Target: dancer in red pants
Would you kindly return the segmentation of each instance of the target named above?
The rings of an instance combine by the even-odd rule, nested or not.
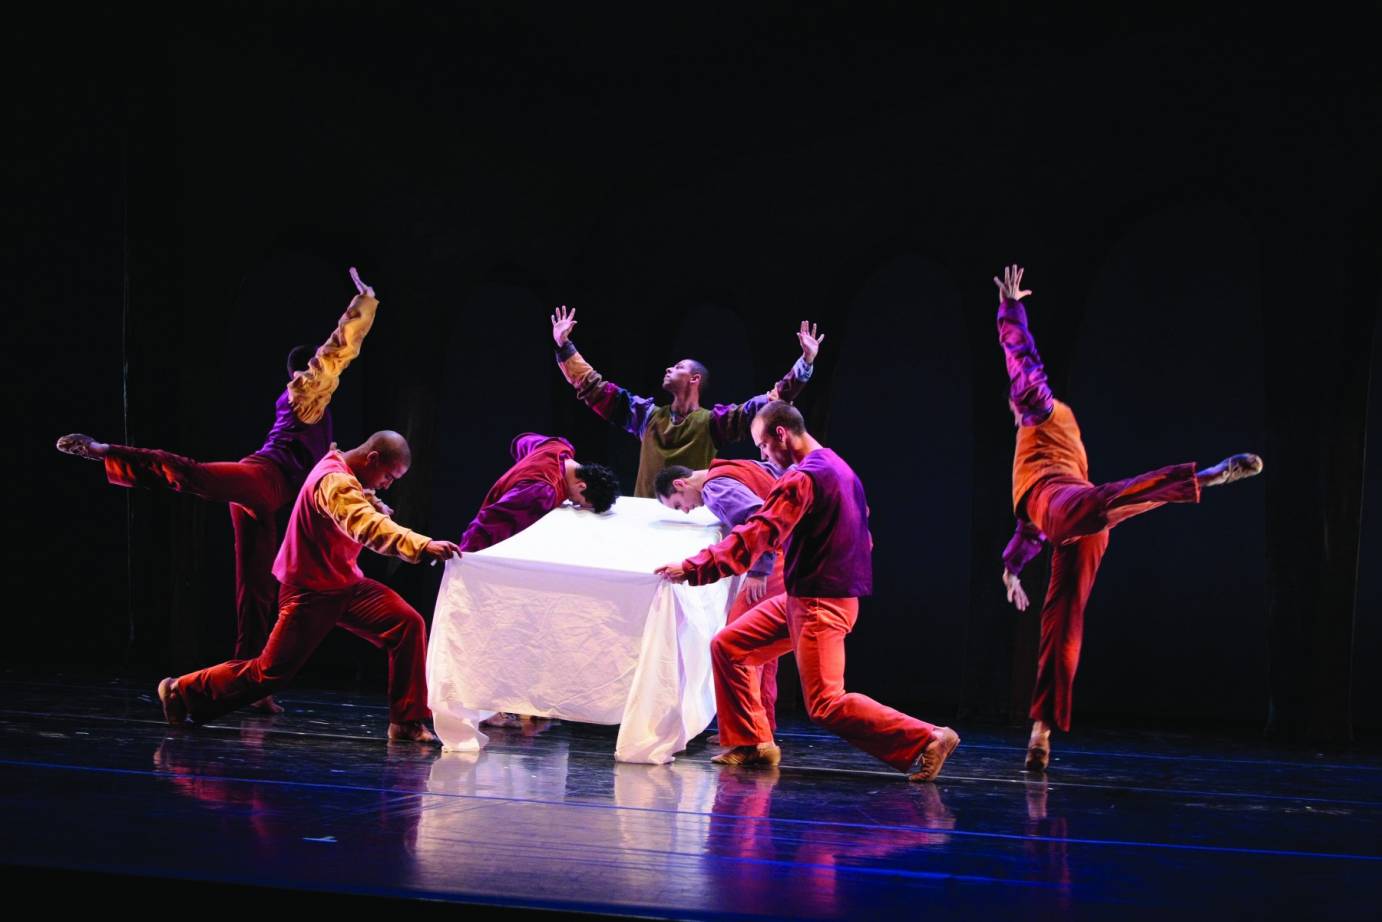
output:
[[[705,505],[727,530],[737,527],[759,510],[782,470],[772,462],[744,460],[714,460],[707,469],[695,471],[679,465],[666,468],[656,476],[654,489],[663,505],[686,513]],[[733,601],[726,623],[731,625],[765,598],[785,593],[783,556],[768,550],[748,570],[743,585]],[[755,669],[758,674],[761,699],[770,729],[776,731],[775,707],[777,696],[778,660],[772,660]]]
[[[383,490],[406,473],[412,460],[408,443],[397,432],[381,431],[350,452],[330,451],[313,467],[299,493],[273,571],[281,584],[278,620],[262,652],[252,659],[231,661],[176,678],[165,678],[156,689],[170,725],[208,721],[269,695],[292,678],[333,627],[338,625],[387,650],[389,660],[390,740],[436,741],[424,722],[429,715],[425,675],[426,629],[422,617],[390,588],[364,577],[356,561],[362,547],[417,563],[424,559],[443,560],[460,553],[455,543],[433,540],[403,527],[378,510],[376,502],[366,491]]]
[[[235,545],[237,636],[233,655],[238,659],[252,658],[260,652],[272,626],[277,606],[278,585],[270,570],[278,548],[277,513],[292,502],[307,471],[325,454],[332,442],[332,417],[328,406],[344,370],[359,353],[362,342],[372,326],[378,304],[373,289],[362,282],[353,267],[349,271],[357,292],[330,338],[319,347],[297,346],[288,356],[289,384],[275,404],[275,420],[261,449],[237,462],[201,462],[168,452],[100,442],[85,434],[70,434],[57,441],[59,451],[103,462],[109,482],[120,486],[166,488],[229,505]],[[268,697],[255,707],[274,714],[283,710]]]
[[[1003,279],[993,279],[999,290],[998,330],[1010,379],[1009,401],[1018,430],[1013,470],[1013,504],[1018,521],[1015,533],[1004,551],[1002,576],[1008,599],[1024,612],[1030,603],[1018,577],[1022,569],[1049,541],[1054,547],[1048,589],[1041,616],[1041,635],[1036,683],[1029,715],[1034,721],[1025,765],[1029,771],[1044,772],[1049,762],[1051,726],[1069,731],[1072,691],[1081,646],[1084,613],[1113,525],[1169,502],[1198,503],[1202,489],[1253,476],[1262,470],[1262,460],[1254,454],[1238,454],[1199,472],[1193,462],[1173,465],[1119,481],[1096,485],[1089,480],[1088,462],[1080,431],[1070,407],[1052,397],[1021,300],[1032,292],[1021,290],[1022,269],[1015,265],[1004,269]]]
[[[765,459],[785,468],[796,465],[776,483],[761,509],[719,543],[682,562],[661,566],[655,572],[672,581],[702,585],[745,570],[766,550],[783,546],[785,592],[767,599],[715,635],[712,651],[721,742],[731,748],[713,760],[721,764],[777,764],[781,758],[764,710],[754,669],[791,650],[795,655],[810,719],[917,781],[933,781],[960,738],[951,728],[934,726],[844,689],[845,641],[857,618],[859,597],[870,594],[872,540],[867,527],[868,509],[861,482],[846,462],[807,433],[801,414],[786,402],[773,401],[757,413],[750,430]]]

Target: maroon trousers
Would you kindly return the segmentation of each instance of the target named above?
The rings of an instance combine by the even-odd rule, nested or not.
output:
[[[1200,492],[1194,463],[1170,466],[1124,480],[1098,485],[1076,478],[1053,477],[1040,481],[1027,493],[1026,506],[1029,519],[1047,536],[1053,547],[1050,578],[1041,614],[1041,634],[1037,674],[1029,716],[1068,731],[1072,706],[1072,691],[1082,643],[1084,613],[1109,539],[1108,530],[1124,520],[1170,502],[1199,502]]]
[[[208,721],[270,695],[292,679],[333,627],[339,626],[386,650],[389,658],[388,690],[391,722],[401,723],[429,718],[425,672],[426,634],[424,618],[394,591],[374,580],[363,579],[344,589],[328,591],[305,590],[286,585],[281,588],[278,619],[262,651],[256,658],[230,661],[180,677],[176,685],[193,720]]]
[[[274,620],[279,585],[270,571],[278,548],[276,513],[295,500],[295,490],[280,467],[266,458],[252,455],[239,462],[201,462],[164,451],[113,445],[104,460],[108,481],[119,486],[165,488],[188,493],[210,501],[229,503],[235,544],[237,637],[233,655],[240,660],[256,656],[262,649]]]

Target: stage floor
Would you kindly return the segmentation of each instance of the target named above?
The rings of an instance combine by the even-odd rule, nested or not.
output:
[[[416,745],[387,745],[383,697],[294,689],[281,696],[290,712],[279,717],[234,716],[202,729],[173,730],[163,724],[150,679],[142,684],[81,678],[21,679],[0,677],[1,864],[9,865],[12,899],[29,879],[49,897],[75,897],[87,882],[178,895],[176,905],[147,906],[150,915],[231,906],[248,892],[258,904],[292,895],[246,887],[397,898],[658,917],[1051,918],[1376,918],[1382,903],[1382,759],[1277,750],[1204,735],[1079,732],[1064,742],[1045,781],[1022,773],[1023,731],[958,726],[964,740],[935,785],[916,785],[804,722],[782,728],[784,764],[779,770],[718,769],[702,738],[672,766],[618,765],[612,759],[615,729],[560,723],[534,735],[501,729],[481,754],[449,754]]]

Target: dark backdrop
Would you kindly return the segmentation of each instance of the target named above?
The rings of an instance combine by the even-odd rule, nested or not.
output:
[[[1022,716],[1036,625],[1004,604],[997,557],[1011,530],[1008,483],[1012,438],[990,278],[1006,260],[1028,265],[1032,318],[1056,390],[1080,412],[1096,478],[1257,449],[1268,462],[1264,478],[1120,527],[1092,603],[1079,697],[1085,716],[1266,725],[1284,737],[1347,740],[1353,726],[1378,727],[1379,512],[1363,515],[1364,481],[1380,476],[1365,454],[1378,261],[1379,76],[1370,23],[1347,19],[1264,23],[1259,7],[1144,18],[934,5],[619,15],[537,5],[238,4],[17,23],[6,75],[14,116],[6,149],[9,296],[4,381],[20,431],[13,459],[9,665],[116,665],[167,672],[216,660],[229,651],[232,615],[227,511],[179,496],[109,489],[95,467],[52,451],[53,438],[73,429],[217,460],[251,452],[267,427],[289,346],[323,338],[352,292],[344,270],[354,263],[381,294],[380,319],[332,405],[342,444],[385,426],[404,430],[416,447],[415,469],[391,493],[401,521],[438,536],[455,537],[496,475],[515,431],[555,430],[632,478],[637,446],[576,404],[553,365],[546,317],[556,302],[578,308],[580,348],[610,378],[654,394],[664,365],[692,352],[716,373],[708,400],[739,400],[769,385],[795,358],[794,325],[810,317],[828,334],[815,377],[800,402],[814,431],[856,465],[870,491],[879,584],[851,644],[850,685],[938,719]],[[378,682],[383,658],[345,636],[329,643],[310,675]],[[430,614],[440,570],[375,560],[368,566]],[[1046,566],[1038,561],[1026,581],[1039,596]]]

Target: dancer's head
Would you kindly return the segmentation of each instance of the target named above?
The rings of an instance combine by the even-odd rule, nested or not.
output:
[[[663,382],[664,389],[676,398],[689,397],[698,404],[700,396],[708,386],[708,371],[704,365],[698,361],[688,358],[680,361],[666,369]]]
[[[694,472],[685,466],[672,465],[659,472],[655,479],[655,492],[660,502],[667,507],[688,513],[704,504],[702,489],[690,479]]]
[[[395,431],[385,430],[375,433],[359,446],[345,453],[347,463],[364,486],[373,490],[384,490],[406,474],[411,464],[411,450],[405,438]]]
[[[306,371],[312,358],[314,357],[317,347],[309,344],[303,344],[293,347],[289,353],[286,362],[289,381],[299,372]]]
[[[799,411],[789,403],[779,400],[768,403],[760,409],[751,424],[751,435],[763,458],[785,468],[790,466],[798,460],[793,448],[806,434],[804,419]]]
[[[566,474],[568,490],[571,500],[575,505],[599,513],[607,512],[621,492],[617,476],[611,468],[597,464],[576,464],[567,466]]]

